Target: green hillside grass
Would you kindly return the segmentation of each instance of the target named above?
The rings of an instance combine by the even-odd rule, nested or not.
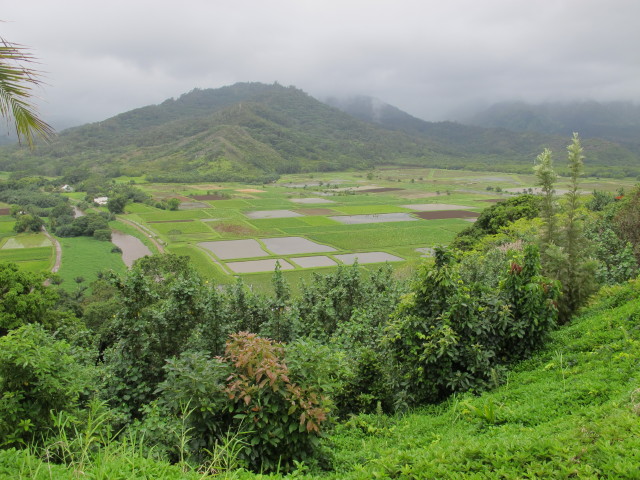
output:
[[[603,291],[598,302],[570,324],[555,332],[544,350],[533,358],[518,365],[509,373],[504,386],[480,396],[468,395],[454,397],[442,405],[394,418],[373,415],[356,417],[338,428],[332,438],[336,473],[325,477],[346,479],[383,478],[640,478],[640,298],[640,282],[636,281],[625,286]]]

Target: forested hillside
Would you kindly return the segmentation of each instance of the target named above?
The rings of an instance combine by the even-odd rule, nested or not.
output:
[[[302,91],[277,85],[237,84],[215,90],[195,90],[176,99],[169,99],[161,104],[133,110],[104,121],[64,131],[53,144],[38,147],[35,152],[20,150],[3,150],[0,162],[0,169],[10,170],[39,169],[53,175],[60,175],[71,169],[82,168],[101,171],[109,176],[146,174],[156,180],[247,180],[266,181],[286,172],[335,170],[353,167],[366,167],[400,158],[418,158],[429,153],[426,143],[396,132],[387,132],[353,118],[310,97]]]
[[[146,175],[149,180],[166,181],[238,181],[267,182],[287,173],[363,168],[386,164],[493,170],[498,164],[503,171],[529,172],[531,159],[545,146],[561,151],[564,140],[560,137],[532,131],[518,132],[446,122],[424,122],[388,105],[363,97],[350,102],[332,102],[343,111],[318,101],[297,88],[255,83],[241,83],[217,89],[196,90],[162,103],[133,110],[100,122],[66,130],[51,144],[38,146],[34,151],[12,147],[0,147],[0,170],[37,173],[51,176],[70,174],[79,177],[95,174],[109,177]],[[587,174],[624,177],[640,175],[640,157],[621,144],[597,138],[587,138],[583,143],[590,159]]]

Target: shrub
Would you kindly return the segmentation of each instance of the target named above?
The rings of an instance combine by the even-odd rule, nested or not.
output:
[[[70,345],[63,341],[56,340],[39,325],[30,324],[13,331],[0,339],[0,420],[0,445],[9,446],[32,441],[39,439],[47,429],[53,426],[52,413],[64,412],[74,412],[78,406],[81,394],[90,384],[89,370],[78,363],[74,357]]]
[[[98,229],[93,232],[93,237],[100,241],[111,241],[111,230],[109,229]]]
[[[289,469],[295,461],[305,460],[310,457],[318,443],[321,427],[327,418],[326,399],[313,390],[293,383],[289,377],[290,372],[284,360],[284,349],[282,345],[246,332],[231,335],[223,359],[234,367],[226,388],[230,401],[229,409],[238,428],[249,432],[243,455],[252,468],[262,470]]]
[[[528,246],[523,257],[512,260],[496,290],[480,290],[472,288],[462,280],[450,254],[436,248],[436,264],[434,268],[423,267],[411,293],[403,299],[393,316],[387,333],[389,347],[395,359],[401,366],[408,391],[418,403],[438,401],[450,393],[471,390],[480,390],[495,385],[506,363],[527,356],[539,345],[555,323],[557,316],[558,285],[540,276],[540,264],[537,249],[533,246]]]

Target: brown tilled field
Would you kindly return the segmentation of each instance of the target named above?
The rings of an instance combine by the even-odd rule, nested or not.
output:
[[[213,225],[213,229],[221,233],[231,233],[239,235],[248,235],[255,232],[254,230],[242,225],[227,223],[221,223],[214,226]]]
[[[479,213],[469,211],[461,210],[450,210],[446,211],[433,211],[419,212],[415,212],[412,214],[419,217],[419,218],[428,220],[435,219],[441,219],[464,218],[474,218],[479,216]]]
[[[10,215],[10,208],[0,208],[0,215]]]

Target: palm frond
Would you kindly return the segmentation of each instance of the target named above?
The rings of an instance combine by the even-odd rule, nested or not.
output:
[[[40,73],[36,70],[28,67],[29,64],[35,63],[35,59],[24,46],[7,42],[0,38],[0,115],[6,119],[9,123],[13,122],[19,141],[25,140],[32,147],[36,135],[46,141],[50,141],[54,134],[53,128],[39,117],[32,103],[34,88],[42,85],[39,79]]]

